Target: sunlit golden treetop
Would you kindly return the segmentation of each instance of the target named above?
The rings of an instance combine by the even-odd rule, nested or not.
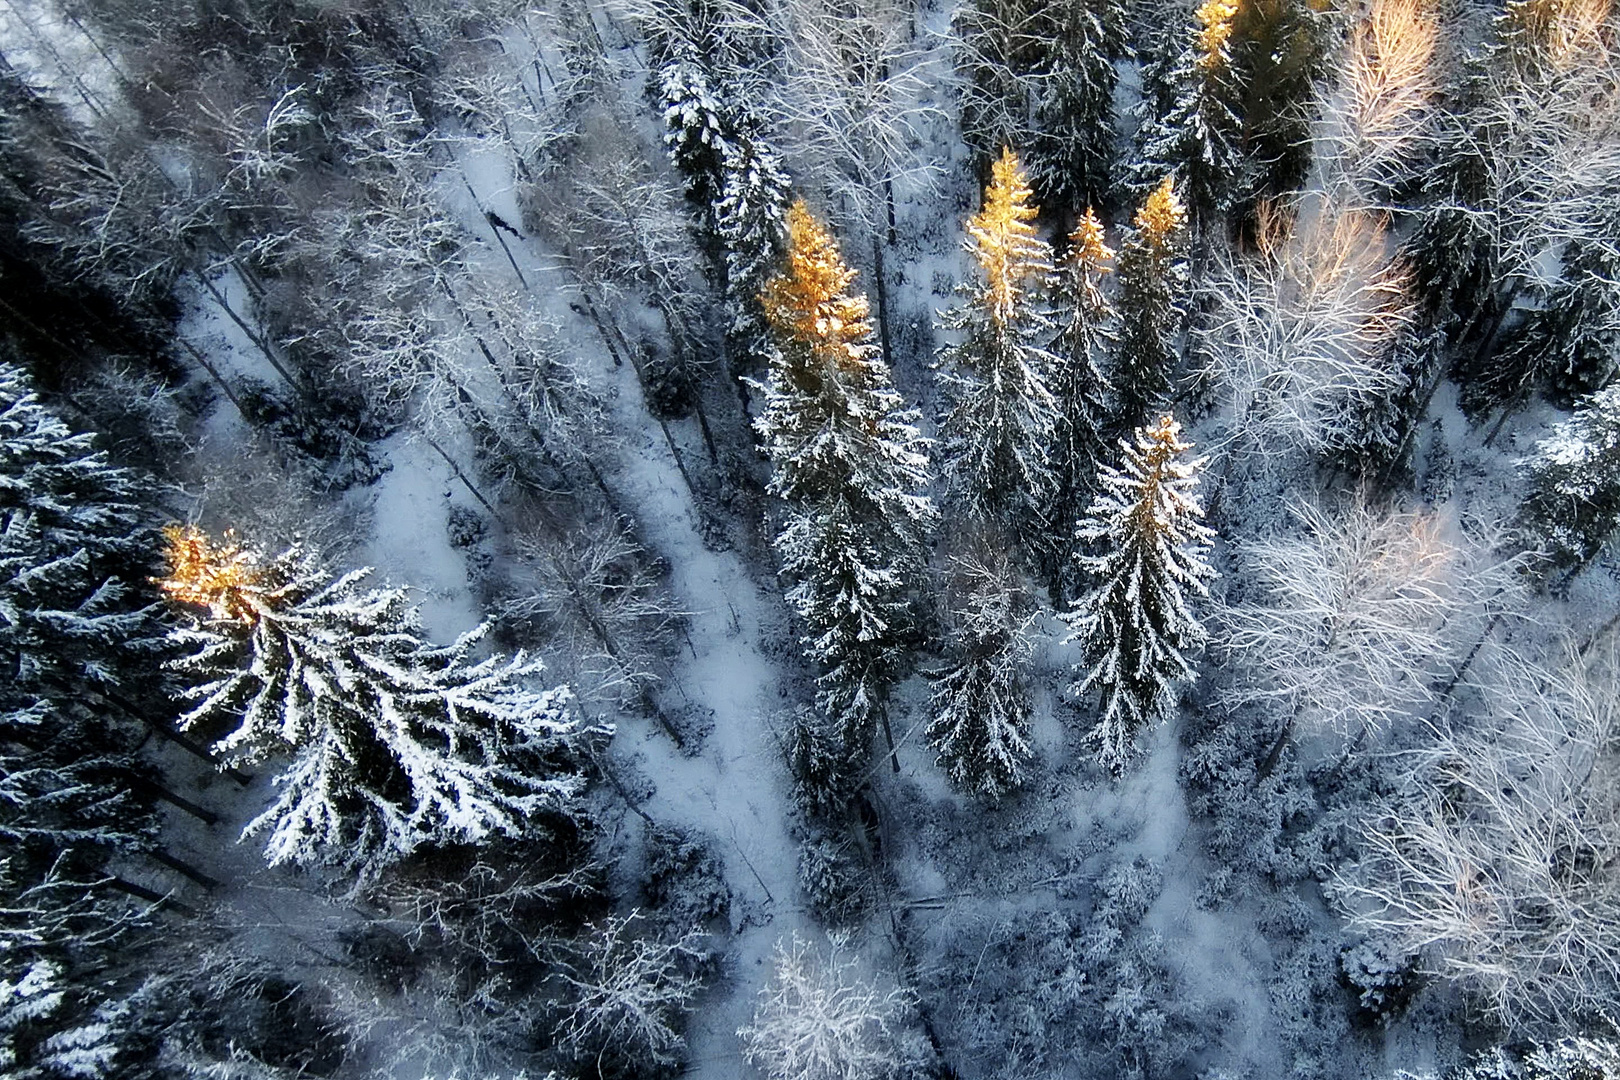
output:
[[[175,602],[209,608],[215,618],[254,622],[270,604],[257,554],[238,543],[229,532],[218,545],[196,526],[169,525],[162,530],[167,544],[165,553],[170,569],[168,576],[156,580],[156,585]]]
[[[1502,38],[1510,41],[1517,39],[1526,43],[1534,53],[1536,60],[1550,63],[1554,70],[1560,70],[1575,62],[1594,59],[1604,49],[1603,34],[1611,12],[1612,0],[1516,0],[1507,4],[1502,20]]]
[[[1134,226],[1145,240],[1156,243],[1164,243],[1185,226],[1187,218],[1186,208],[1174,189],[1173,177],[1167,175],[1158,187],[1147,197],[1133,219]]]
[[[1039,211],[1030,201],[1032,193],[1019,159],[1010,148],[1004,148],[1001,157],[992,164],[992,178],[985,190],[983,208],[968,221],[969,247],[985,274],[988,309],[992,319],[1002,325],[1010,319],[1022,289],[1033,279],[1050,269],[1046,246],[1037,236],[1032,223]]]
[[[1225,66],[1228,60],[1226,46],[1233,32],[1235,18],[1239,10],[1238,0],[1206,0],[1194,13],[1199,25],[1198,40],[1199,51],[1198,64],[1207,73]]]
[[[1142,458],[1143,489],[1133,514],[1135,525],[1143,536],[1169,532],[1180,523],[1162,517],[1158,501],[1158,488],[1168,479],[1184,479],[1191,474],[1189,467],[1177,460],[1179,456],[1192,448],[1193,444],[1181,439],[1181,426],[1170,413],[1164,413],[1156,424],[1138,430],[1139,447],[1146,451]]]
[[[869,307],[866,296],[847,292],[858,272],[845,264],[832,233],[809,210],[802,199],[796,200],[787,214],[788,244],[785,270],[768,280],[760,297],[769,325],[782,338],[806,347],[823,358],[845,362],[861,359],[863,347],[873,334],[867,318]]]
[[[1089,206],[1070,234],[1070,260],[1092,273],[1108,273],[1111,269],[1108,265],[1116,253],[1105,242],[1104,227]]]

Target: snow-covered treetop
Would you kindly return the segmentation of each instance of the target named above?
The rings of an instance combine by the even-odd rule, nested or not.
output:
[[[241,545],[229,531],[218,545],[196,526],[169,525],[163,529],[170,574],[157,582],[160,589],[177,603],[207,608],[214,618],[252,623],[274,602],[276,590],[270,587],[260,563],[261,553]]]
[[[1196,493],[1197,475],[1206,459],[1183,460],[1182,455],[1194,445],[1181,439],[1181,425],[1167,412],[1154,426],[1138,429],[1135,447],[1123,442],[1123,469],[1106,468],[1101,478],[1104,490],[1097,498],[1119,512],[1113,516],[1109,534],[1117,541],[1153,542],[1161,545],[1203,544],[1214,538],[1214,531],[1199,523],[1204,513]]]
[[[983,208],[968,221],[966,249],[974,255],[986,277],[985,307],[997,325],[1006,325],[1013,317],[1022,289],[1038,285],[1051,270],[1047,245],[1039,239],[1032,223],[1039,211],[1030,201],[1031,193],[1022,164],[1009,146],[992,165],[992,179],[985,189]]]
[[[1111,269],[1108,264],[1114,259],[1115,251],[1105,243],[1104,226],[1089,205],[1070,234],[1069,261],[1071,267],[1095,274],[1109,273]]]
[[[1197,32],[1198,55],[1197,64],[1206,75],[1212,75],[1227,67],[1230,61],[1228,44],[1234,29],[1234,22],[1240,6],[1235,0],[1206,0],[1194,13],[1200,28]]]
[[[1155,248],[1164,249],[1174,244],[1187,222],[1187,212],[1184,204],[1175,189],[1173,175],[1166,175],[1158,186],[1146,199],[1133,218],[1138,241]]]

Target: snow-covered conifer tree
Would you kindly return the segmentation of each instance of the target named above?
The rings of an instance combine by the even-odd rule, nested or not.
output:
[[[1191,600],[1208,594],[1205,582],[1215,574],[1206,557],[1214,532],[1202,524],[1203,509],[1194,491],[1204,459],[1182,460],[1191,445],[1180,438],[1180,425],[1167,413],[1154,427],[1138,429],[1134,445],[1124,445],[1123,468],[1102,467],[1100,491],[1076,534],[1081,542],[1098,544],[1102,554],[1079,556],[1079,565],[1093,584],[1064,616],[1073,629],[1067,640],[1079,642],[1084,658],[1071,689],[1077,696],[1096,688],[1101,694],[1101,713],[1089,736],[1104,764],[1118,773],[1130,762],[1138,730],[1169,718],[1174,706],[1174,682],[1196,675],[1186,654],[1204,642],[1205,631],[1192,610]]]
[[[758,297],[781,259],[786,239],[786,213],[792,197],[791,182],[777,153],[758,136],[746,135],[727,141],[721,157],[721,187],[713,208],[716,231],[722,246],[725,268],[725,289],[731,322],[728,331],[749,354],[760,351],[767,328]]]
[[[910,612],[909,593],[920,574],[923,538],[935,514],[924,489],[927,483],[926,440],[917,432],[915,411],[905,410],[872,333],[866,298],[849,290],[857,273],[844,263],[833,237],[800,200],[788,212],[789,244],[785,269],[767,284],[762,300],[774,336],[763,413],[755,423],[774,468],[769,490],[787,503],[787,517],[776,538],[784,576],[792,583],[788,596],[805,629],[805,650],[820,668],[818,707],[837,727],[847,760],[858,763],[868,753],[874,724],[894,675]]]
[[[428,843],[476,843],[495,836],[528,836],[544,829],[546,818],[578,817],[583,743],[604,730],[583,725],[568,688],[530,689],[544,665],[521,654],[473,662],[467,659],[484,626],[441,648],[425,642],[403,589],[363,589],[367,569],[332,579],[309,553],[294,548],[269,561],[233,541],[216,544],[194,527],[168,530],[170,573],[159,585],[193,619],[172,637],[192,651],[173,665],[192,680],[183,726],[215,737],[214,752],[229,763],[289,757],[273,804],[248,824],[243,835],[265,834],[269,864],[334,865],[366,877]]]
[[[145,716],[127,715],[124,703],[143,708],[160,652],[145,583],[153,536],[140,522],[141,485],[133,473],[113,465],[36,398],[22,370],[0,362],[0,853],[0,1074],[26,1076],[55,1053],[49,1043],[54,1032],[73,1021],[95,992],[79,975],[80,966],[96,967],[137,922],[106,867],[110,857],[151,848],[155,824],[149,802],[131,789],[145,769],[132,752]]]
[[[161,651],[149,599],[142,587],[152,552],[152,533],[140,524],[141,486],[132,472],[112,465],[86,435],[76,435],[35,397],[22,370],[0,363],[0,673],[0,835],[7,839],[6,879],[16,876],[35,884],[54,869],[77,874],[92,868],[109,852],[143,846],[149,821],[129,789],[128,771],[136,764],[126,748],[139,739],[124,727],[146,717],[126,715],[112,698],[142,700]]]
[[[1170,380],[1177,358],[1177,339],[1180,329],[1180,302],[1186,274],[1182,258],[1187,214],[1170,176],[1165,178],[1143,203],[1122,246],[1116,268],[1118,276],[1119,341],[1112,376],[1116,399],[1116,424],[1126,432],[1147,421],[1151,412],[1164,404],[1170,390]]]
[[[709,206],[719,197],[722,158],[728,146],[732,127],[712,85],[709,72],[701,62],[690,57],[677,55],[662,66],[656,74],[666,130],[664,140],[671,159],[687,181],[689,195],[701,206]]]
[[[1117,341],[1116,314],[1103,288],[1103,277],[1110,272],[1115,252],[1106,244],[1101,223],[1089,208],[1069,236],[1069,247],[1058,277],[1061,331],[1052,349],[1055,361],[1050,385],[1058,411],[1052,458],[1056,483],[1047,541],[1051,550],[1053,602],[1063,604],[1061,577],[1070,557],[1074,521],[1089,501],[1091,486],[1099,465],[1108,458],[1107,434],[1111,421],[1107,408],[1111,388],[1098,363]]]
[[[1095,203],[1108,199],[1115,156],[1114,89],[1118,79],[1116,61],[1129,55],[1124,5],[1117,0],[1068,0],[1050,5],[1023,0],[977,0],[958,13],[954,27],[958,41],[957,66],[962,75],[961,119],[964,138],[981,165],[992,163],[1000,149],[1011,144],[1027,151],[1032,183],[1043,201],[1054,204]]]
[[[1310,107],[1326,58],[1328,19],[1310,0],[1248,0],[1237,7],[1228,48],[1235,81],[1239,88],[1238,108],[1242,121],[1240,146],[1245,166],[1236,195],[1244,201],[1274,200],[1302,187],[1309,171],[1311,154]]]
[[[1031,704],[1026,669],[1033,648],[1029,630],[1035,612],[1016,568],[1004,552],[982,543],[976,549],[952,558],[949,614],[952,621],[948,666],[936,676],[927,736],[952,782],[965,790],[997,799],[1019,786],[1030,750],[1027,737]]]
[[[1519,463],[1530,487],[1519,513],[1521,535],[1526,546],[1544,551],[1554,567],[1581,566],[1599,553],[1620,528],[1620,387],[1611,387],[1586,397],[1570,420],[1558,425],[1550,437],[1537,443],[1533,453]]]
[[[1205,233],[1214,215],[1227,210],[1241,166],[1241,121],[1234,109],[1238,94],[1230,52],[1230,41],[1239,7],[1237,0],[1207,0],[1195,11],[1196,24],[1170,76],[1176,100],[1168,113],[1147,119],[1137,137],[1142,149],[1137,181],[1143,189],[1167,176],[1175,176],[1182,198],[1190,205],[1199,234]]]
[[[1118,78],[1117,61],[1130,55],[1125,8],[1121,0],[1063,0],[1040,5],[1042,57],[1039,68],[1034,139],[1028,146],[1031,182],[1043,203],[1055,206],[1101,205],[1110,199],[1115,178],[1117,134],[1113,99]]]
[[[1052,254],[1031,223],[1037,214],[1019,159],[1007,148],[993,166],[982,210],[968,221],[966,246],[976,259],[981,274],[960,304],[944,317],[945,326],[961,333],[961,340],[944,346],[939,359],[949,408],[941,426],[944,432],[942,462],[952,504],[968,519],[1004,527],[1017,543],[1036,540],[1054,484],[1050,454],[1057,421],[1057,404],[1048,385],[1055,359],[1046,347],[1054,335],[1050,306]]]

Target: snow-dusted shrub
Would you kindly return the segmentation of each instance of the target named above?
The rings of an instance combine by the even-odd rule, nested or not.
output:
[[[1343,948],[1338,956],[1343,981],[1358,995],[1358,1005],[1363,1016],[1386,1025],[1401,1013],[1417,988],[1417,977],[1413,969],[1413,957],[1392,955],[1384,943],[1376,941],[1361,941]]]
[[[694,831],[678,827],[649,826],[644,838],[644,864],[641,884],[651,919],[679,934],[691,929],[707,926],[712,920],[724,918],[730,910],[731,894],[725,880],[723,864],[712,839]]]
[[[868,898],[868,875],[848,841],[841,841],[829,836],[818,836],[800,845],[797,868],[799,885],[809,902],[811,910],[825,923],[836,926],[852,922],[864,911]]]
[[[743,1057],[769,1080],[881,1080],[902,1075],[912,1063],[908,1060],[905,1028],[911,1023],[912,995],[898,987],[886,990],[860,976],[858,960],[845,955],[847,938],[833,937],[826,955],[795,934],[790,944],[779,940],[776,947],[775,966],[770,983],[762,990],[752,1023],[739,1029]]]
[[[1620,1076],[1620,1044],[1611,1038],[1568,1036],[1550,1042],[1519,1045],[1511,1048],[1499,1046],[1481,1052],[1464,1065],[1437,1075],[1432,1073],[1413,1074],[1403,1070],[1395,1074],[1397,1080],[1491,1080],[1614,1080]]]
[[[1082,1075],[1158,1077],[1177,1074],[1205,1046],[1223,1009],[1197,998],[1177,974],[1158,934],[1142,927],[1142,920],[1163,887],[1159,869],[1139,858],[1110,868],[1093,884],[1089,914],[1072,901],[1039,899],[1037,908],[982,913],[968,933],[956,928],[923,967],[928,1000],[938,1013],[936,1025],[952,1058],[969,1062],[978,1075],[1006,1079],[1054,1074],[1077,1066]]]

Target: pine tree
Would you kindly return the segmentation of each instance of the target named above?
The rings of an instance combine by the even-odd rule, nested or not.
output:
[[[1117,397],[1117,426],[1126,432],[1146,422],[1150,413],[1164,404],[1169,394],[1171,375],[1176,364],[1181,315],[1179,307],[1186,274],[1181,255],[1185,236],[1186,212],[1170,177],[1166,177],[1143,204],[1133,219],[1134,228],[1125,238],[1117,264],[1120,333],[1112,380]]]
[[[1239,90],[1231,61],[1230,41],[1239,7],[1235,0],[1206,0],[1195,12],[1197,24],[1168,79],[1176,99],[1168,112],[1147,118],[1138,136],[1141,162],[1138,168],[1138,186],[1144,188],[1172,175],[1193,214],[1198,232],[1203,236],[1213,216],[1228,209],[1241,165],[1240,145],[1242,122],[1236,111]]]
[[[1530,488],[1519,511],[1519,528],[1526,546],[1543,551],[1552,567],[1580,567],[1600,553],[1620,527],[1620,385],[1594,393],[1584,400],[1570,420],[1558,425],[1550,437],[1537,443],[1533,453],[1519,462],[1519,468]]]
[[[1063,0],[1040,7],[1042,53],[1033,142],[1029,144],[1031,182],[1042,203],[1051,206],[1100,205],[1111,198],[1116,169],[1114,99],[1118,76],[1117,61],[1131,56],[1123,0]]]
[[[1115,252],[1105,243],[1102,224],[1089,208],[1073,230],[1059,280],[1063,325],[1052,351],[1057,358],[1050,385],[1059,410],[1052,453],[1056,482],[1049,538],[1053,603],[1063,604],[1063,577],[1072,549],[1072,529],[1082,507],[1088,504],[1091,484],[1099,466],[1107,459],[1108,399],[1112,390],[1097,361],[1116,343],[1115,311],[1102,286]]]
[[[230,539],[217,545],[195,527],[168,529],[170,572],[159,585],[192,619],[172,636],[191,653],[172,663],[193,682],[183,697],[195,703],[182,718],[183,727],[215,737],[213,751],[229,764],[288,757],[273,804],[247,825],[243,836],[266,833],[269,864],[331,865],[367,878],[425,844],[478,843],[495,836],[533,836],[552,823],[583,816],[577,800],[585,782],[579,761],[587,740],[606,730],[583,724],[567,687],[538,691],[528,688],[544,665],[521,654],[472,662],[467,657],[488,624],[441,648],[425,642],[403,589],[362,589],[367,569],[332,579],[310,553],[294,548],[269,561]]]
[[[1204,513],[1195,491],[1203,459],[1181,460],[1192,445],[1180,439],[1180,425],[1166,413],[1155,427],[1137,429],[1134,446],[1124,445],[1123,469],[1103,466],[1100,491],[1076,533],[1081,542],[1099,544],[1102,554],[1081,556],[1077,562],[1092,584],[1064,617],[1073,629],[1067,641],[1079,642],[1084,658],[1071,691],[1078,696],[1094,688],[1101,693],[1101,713],[1088,737],[1097,747],[1100,760],[1117,773],[1132,759],[1137,731],[1168,719],[1175,708],[1174,682],[1196,676],[1186,654],[1203,643],[1205,632],[1190,607],[1190,599],[1207,595],[1206,581],[1215,575],[1206,557],[1214,533],[1200,522]]]
[[[948,405],[942,461],[951,499],[960,514],[974,521],[1004,527],[1017,542],[1036,540],[1053,484],[1050,450],[1057,421],[1057,404],[1047,384],[1055,359],[1046,348],[1054,333],[1049,304],[1052,274],[1051,251],[1031,223],[1037,213],[1018,158],[1008,148],[994,166],[981,211],[969,220],[967,248],[978,263],[980,278],[944,322],[962,335],[960,341],[941,349],[940,363]]]
[[[1030,628],[1035,616],[1031,602],[1006,552],[982,543],[976,549],[951,559],[950,615],[953,625],[949,646],[950,666],[935,675],[936,685],[930,703],[931,721],[925,733],[952,782],[965,790],[996,800],[1020,785],[1029,751],[1028,732],[1031,702],[1026,670],[1032,651]]]
[[[806,631],[802,644],[820,670],[817,707],[835,728],[845,760],[853,766],[867,758],[876,721],[897,671],[899,656],[911,619],[909,595],[921,573],[923,539],[935,515],[927,495],[927,442],[917,431],[917,413],[905,409],[874,338],[865,296],[850,291],[856,272],[845,265],[831,234],[799,200],[789,209],[787,267],[767,284],[761,300],[774,336],[763,411],[755,425],[774,468],[769,491],[787,503],[786,519],[775,541],[790,588],[787,596]]]

